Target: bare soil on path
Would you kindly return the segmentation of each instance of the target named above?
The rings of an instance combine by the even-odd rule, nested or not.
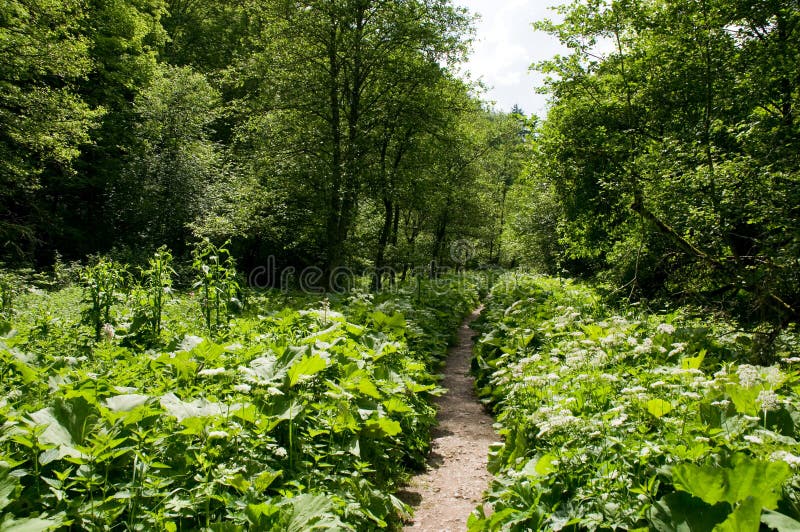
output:
[[[472,510],[481,502],[483,492],[488,488],[491,477],[486,468],[489,445],[499,439],[493,428],[493,419],[474,395],[473,380],[469,374],[472,351],[472,330],[469,325],[481,313],[482,307],[473,312],[464,322],[459,330],[457,343],[450,349],[446,363],[442,385],[449,391],[437,399],[438,413],[438,426],[432,430],[433,440],[427,470],[413,478],[410,484],[399,496],[415,508],[414,520],[405,527],[404,531],[447,532],[465,531],[467,519]]]

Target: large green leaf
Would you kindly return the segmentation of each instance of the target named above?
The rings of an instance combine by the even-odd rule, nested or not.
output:
[[[659,532],[707,532],[711,530],[718,524],[724,521],[729,511],[729,506],[723,503],[711,506],[685,492],[674,492],[666,495],[653,506],[648,513],[652,527]]]
[[[401,399],[397,397],[393,397],[383,402],[383,404],[387,411],[391,413],[404,413],[411,412],[414,410],[409,406]]]
[[[211,402],[203,398],[198,398],[188,402],[183,401],[177,397],[174,393],[171,392],[161,396],[160,403],[163,409],[170,415],[176,418],[180,422],[190,418],[201,418],[219,416],[235,413],[243,409],[247,409],[249,405],[245,403],[223,404],[224,403]]]
[[[714,527],[714,532],[758,532],[760,527],[761,506],[757,500],[753,497],[749,497],[738,505],[736,509],[732,512],[724,522]]]
[[[391,436],[397,435],[402,431],[401,426],[397,421],[387,418],[382,417],[375,419],[371,419],[367,421],[367,428],[374,431],[380,432],[386,435]]]
[[[0,510],[6,507],[12,500],[11,496],[15,491],[19,483],[18,479],[10,475],[10,469],[0,466]]]
[[[394,312],[391,316],[379,311],[375,311],[371,316],[373,326],[376,331],[394,332],[401,332],[405,330],[406,326],[406,322],[404,316],[398,312]]]
[[[265,356],[254,359],[250,362],[249,367],[240,367],[239,371],[245,376],[247,380],[257,385],[267,386],[276,384],[281,381],[286,374],[287,368],[274,356]]]
[[[104,406],[110,410],[116,412],[127,412],[145,404],[151,398],[147,395],[141,394],[124,394],[107,398],[104,402]]]
[[[656,398],[648,400],[645,406],[650,414],[657,418],[660,418],[669,413],[673,408],[671,403],[662,399]]]
[[[528,476],[545,476],[558,470],[555,464],[557,461],[557,455],[550,453],[529,460],[520,472]]]
[[[6,516],[0,523],[0,532],[41,532],[55,529],[61,525],[62,521],[55,519],[30,518],[16,519]]]
[[[672,471],[676,488],[688,492],[712,505],[722,501],[734,504],[752,497],[764,508],[775,509],[781,497],[782,484],[791,476],[791,470],[785,462],[766,462],[754,459],[742,454],[737,454],[731,462],[731,467],[722,467],[710,465],[678,464]]]
[[[28,414],[35,425],[46,426],[38,438],[44,443],[56,446],[64,445],[72,447],[74,444],[71,434],[57,419],[53,408],[47,408]]]
[[[303,494],[286,501],[280,505],[290,508],[291,516],[285,528],[285,532],[304,532],[318,530],[341,530],[345,526],[334,513],[333,503],[328,497],[321,495]]]
[[[731,384],[726,385],[725,389],[736,409],[740,413],[753,416],[759,414],[759,407],[757,403],[758,394],[763,390],[760,386],[749,387],[744,387],[738,384]]]
[[[312,376],[322,371],[327,367],[327,363],[325,359],[318,355],[313,355],[309,356],[304,356],[300,361],[295,363],[288,371],[289,381],[289,386],[292,387],[299,383],[302,378]]]
[[[771,528],[780,532],[797,532],[800,528],[800,522],[792,518],[781,513],[768,510],[765,510],[761,516],[761,522]]]

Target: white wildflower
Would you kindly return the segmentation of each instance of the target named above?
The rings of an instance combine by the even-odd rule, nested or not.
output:
[[[650,352],[653,347],[652,339],[648,337],[644,339],[644,340],[641,344],[634,347],[634,353],[639,354],[644,354]]]
[[[710,438],[701,436],[697,436],[694,440],[700,443],[708,443],[711,441]]]
[[[763,390],[757,395],[756,401],[760,406],[762,411],[766,411],[777,410],[780,403],[778,395],[774,392],[769,390]]]
[[[651,455],[651,454],[658,455],[661,453],[661,448],[657,445],[648,443],[643,446],[638,453],[640,457],[645,458]]]
[[[686,343],[674,343],[670,345],[674,348],[670,351],[668,356],[672,356],[680,354],[684,352],[686,347]]]
[[[742,437],[744,438],[743,439],[751,443],[756,444],[763,444],[763,440],[757,436],[753,435],[746,435]]]
[[[279,458],[285,458],[289,455],[288,454],[285,448],[281,447],[279,447],[275,449],[274,454]]]
[[[635,386],[633,387],[623,388],[621,391],[622,394],[636,394],[646,392],[646,388],[645,388],[641,386]]]
[[[545,422],[540,425],[540,430],[536,437],[540,438],[546,434],[558,429],[567,427],[580,421],[580,419],[572,415],[567,409],[556,415],[551,417]]]
[[[684,392],[681,394],[682,396],[692,400],[699,400],[703,397],[701,395],[695,392],[690,392],[686,391],[688,392]]]
[[[774,388],[780,386],[783,380],[783,376],[781,370],[776,366],[771,366],[764,369],[763,376],[764,380],[768,383]]]
[[[238,384],[234,386],[233,385],[233,390],[237,392],[246,394],[250,392],[252,388],[250,385],[246,384]]]
[[[741,386],[748,388],[754,386],[758,382],[759,378],[759,374],[758,369],[754,366],[746,364],[742,364],[737,369],[737,374],[739,378],[739,382]]]
[[[115,336],[115,330],[113,326],[109,323],[105,323],[102,327],[101,332],[101,336],[104,340],[109,341],[113,340]]]
[[[616,341],[617,337],[613,333],[599,339],[600,344],[603,346],[609,346],[613,345]]]
[[[662,323],[658,325],[656,329],[658,333],[665,334],[672,334],[675,332],[675,328],[672,324],[666,323]]]
[[[784,461],[793,468],[797,468],[800,464],[800,456],[795,455],[789,452],[783,450],[779,450],[772,453],[771,460],[778,461]]]
[[[625,423],[625,422],[628,418],[628,416],[624,414],[622,414],[622,415],[616,418],[612,419],[608,424],[612,427],[619,427]]]
[[[219,375],[225,373],[225,368],[221,367],[216,368],[210,368],[204,369],[198,372],[198,376],[207,377],[211,377]]]
[[[208,440],[220,439],[222,440],[227,439],[229,438],[229,434],[225,431],[220,430],[218,431],[212,431],[208,433]]]
[[[713,406],[718,406],[722,408],[726,408],[727,406],[731,404],[731,401],[727,399],[723,399],[723,400],[714,401],[710,404]]]
[[[789,364],[794,364],[800,362],[800,357],[789,357],[791,358],[786,358],[782,360],[784,363]]]
[[[639,345],[638,344],[638,339],[634,337],[630,336],[632,337],[628,337],[626,341],[627,341],[628,345],[633,346]]]

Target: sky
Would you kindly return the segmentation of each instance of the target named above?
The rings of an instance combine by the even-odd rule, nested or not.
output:
[[[473,78],[481,79],[490,89],[483,99],[496,102],[495,108],[508,112],[517,103],[527,115],[534,114],[544,118],[546,111],[546,96],[535,93],[536,86],[542,86],[542,76],[529,71],[530,64],[547,59],[565,51],[557,39],[542,32],[535,32],[531,26],[532,21],[558,16],[548,7],[564,3],[564,0],[454,0],[454,4],[463,6],[482,17],[477,21],[475,41],[470,59],[466,66]]]

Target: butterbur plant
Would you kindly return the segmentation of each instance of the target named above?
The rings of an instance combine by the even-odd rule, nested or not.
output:
[[[464,282],[438,293],[423,286],[422,304],[415,304],[413,285],[391,292],[325,300],[303,294],[271,294],[250,301],[252,312],[226,317],[237,286],[228,252],[207,244],[196,253],[198,281],[191,304],[204,297],[203,315],[224,342],[201,338],[207,324],[183,311],[182,293],[164,294],[163,341],[142,349],[124,322],[130,312],[118,302],[111,307],[110,319],[117,316],[120,341],[89,342],[85,350],[65,351],[75,337],[60,343],[32,343],[34,355],[2,345],[28,339],[38,317],[46,312],[69,324],[81,291],[67,288],[55,302],[47,292],[25,294],[29,307],[14,316],[18,337],[0,341],[0,530],[324,530],[398,530],[409,506],[393,495],[412,468],[425,464],[431,426],[436,422],[432,399],[441,393],[434,371],[463,315],[476,304],[476,290]],[[140,277],[135,302],[160,308],[155,296],[170,285],[169,257],[157,254]],[[91,271],[97,287],[112,273],[99,267]],[[217,329],[217,311],[224,330]],[[110,338],[113,327],[102,326]],[[182,336],[178,345],[166,341]]]
[[[197,291],[200,301],[201,309],[206,326],[209,331],[213,331],[228,323],[234,310],[241,307],[240,296],[241,287],[238,281],[235,265],[235,261],[227,248],[229,241],[219,247],[215,246],[207,237],[206,238],[196,245],[192,253],[193,257],[193,267],[198,277],[193,287]]]
[[[82,315],[84,323],[93,327],[96,340],[100,340],[104,325],[112,323],[111,312],[112,306],[119,301],[119,292],[123,286],[127,269],[111,259],[101,257],[97,262],[84,268],[81,277],[84,287],[84,297],[83,301],[86,306],[83,311]]]

